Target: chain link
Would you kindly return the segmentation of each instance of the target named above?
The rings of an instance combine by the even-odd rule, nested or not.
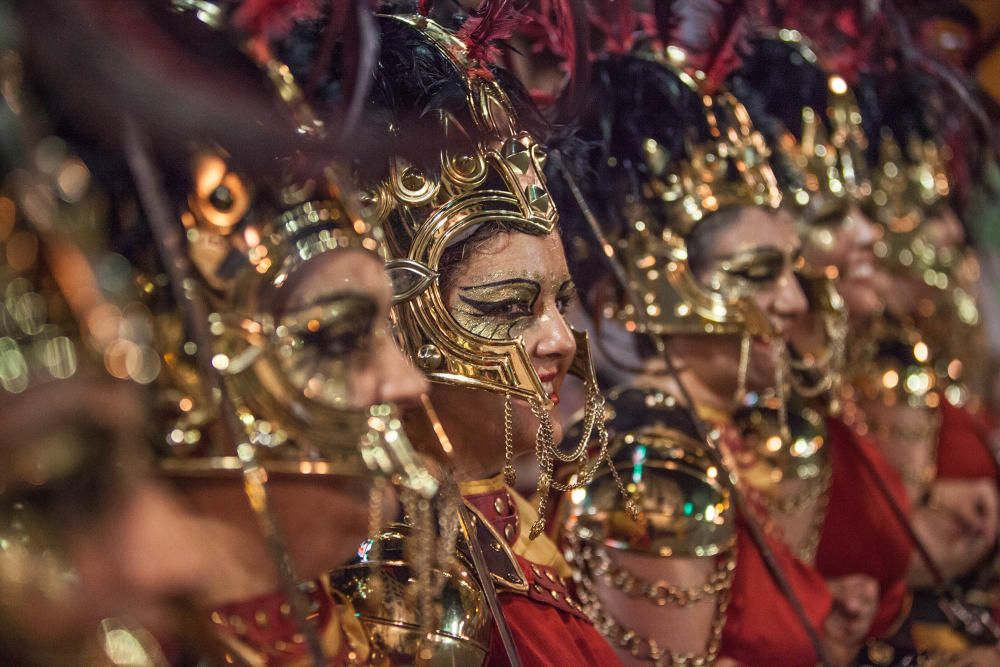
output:
[[[735,544],[720,560],[717,568],[706,583],[699,587],[681,588],[661,581],[652,583],[641,580],[626,570],[613,564],[609,555],[601,546],[592,540],[584,540],[574,531],[569,531],[568,547],[582,561],[578,570],[578,594],[588,615],[596,627],[612,644],[628,651],[634,658],[650,662],[655,667],[707,667],[713,664],[717,657],[729,605],[736,562],[736,549]],[[642,637],[605,612],[598,596],[593,589],[595,577],[599,577],[631,597],[641,597],[659,606],[673,604],[682,607],[716,598],[716,612],[713,618],[710,636],[703,654],[674,654],[660,646],[655,640]]]
[[[504,434],[505,462],[503,470],[503,474],[505,482],[508,486],[513,486],[516,482],[516,471],[513,465],[513,415],[511,394],[506,393],[504,407]]]

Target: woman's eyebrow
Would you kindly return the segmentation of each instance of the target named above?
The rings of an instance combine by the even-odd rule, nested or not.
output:
[[[482,288],[497,287],[515,284],[525,284],[537,287],[539,283],[533,280],[522,278],[510,278],[491,282],[465,286],[459,288],[460,290],[464,290],[476,288]]]
[[[738,259],[753,258],[762,254],[767,253],[784,254],[783,250],[777,246],[768,244],[769,245],[763,245],[750,249],[738,251],[730,254],[717,257],[714,261],[732,261]]]

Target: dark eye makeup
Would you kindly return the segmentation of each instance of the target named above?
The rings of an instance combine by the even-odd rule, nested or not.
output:
[[[379,309],[378,304],[368,295],[356,292],[346,292],[332,295],[283,318],[282,323],[307,351],[328,358],[342,359],[366,351],[370,346]]]

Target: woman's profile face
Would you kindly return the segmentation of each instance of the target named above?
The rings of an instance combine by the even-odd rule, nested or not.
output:
[[[398,347],[389,330],[389,314],[392,298],[390,284],[380,259],[370,253],[359,250],[342,250],[317,256],[299,269],[300,275],[289,281],[289,294],[284,295],[281,322],[294,322],[302,343],[286,361],[286,371],[293,385],[300,388],[309,397],[342,408],[364,409],[376,403],[391,402],[404,406],[415,403],[427,388],[425,379],[409,362]]]
[[[876,289],[874,244],[879,235],[876,225],[857,204],[852,202],[842,218],[830,224],[817,224],[811,227],[804,237],[803,255],[808,264],[821,270],[832,268],[837,278],[837,286],[845,300],[851,317],[862,318],[870,316],[880,307],[880,300]]]
[[[757,207],[741,207],[733,219],[715,231],[705,257],[696,258],[699,280],[714,291],[739,295],[752,301],[756,307],[768,320],[777,336],[785,337],[794,320],[805,312],[807,305],[805,296],[794,273],[799,258],[800,244],[793,219],[784,211],[772,211]],[[727,349],[698,355],[716,357],[704,360],[705,371],[725,377],[731,382],[737,377],[740,354],[738,336],[705,336],[706,343]],[[747,376],[747,387],[753,391],[773,386],[775,363],[773,348],[763,338],[752,341]]]
[[[518,232],[502,232],[474,248],[448,277],[443,296],[451,314],[464,329],[476,335],[493,340],[517,340],[521,342],[549,398],[558,405],[560,389],[576,354],[576,342],[564,313],[577,294],[567,266],[560,238],[557,232],[539,236]],[[529,446],[534,443],[537,423],[526,403],[514,400],[515,428],[515,445]],[[553,419],[555,442],[562,439],[562,426],[558,419]],[[496,395],[495,400],[502,401],[503,397]]]

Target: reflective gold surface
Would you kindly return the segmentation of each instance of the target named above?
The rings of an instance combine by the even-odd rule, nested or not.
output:
[[[631,518],[622,506],[617,487],[610,474],[599,474],[588,487],[569,493],[570,508],[564,526],[586,539],[597,541],[610,548],[664,556],[699,557],[713,556],[731,548],[735,539],[735,518],[728,491],[706,447],[678,431],[660,426],[651,426],[617,435],[609,451],[615,466],[639,510],[638,520]]]
[[[741,478],[772,501],[779,503],[785,495],[779,489],[782,482],[801,481],[820,485],[829,473],[829,453],[824,417],[819,411],[793,396],[787,407],[787,436],[783,435],[779,408],[776,401],[761,399],[753,406],[741,409],[734,416],[734,425],[740,430],[746,449],[733,453],[740,468]]]
[[[448,310],[437,279],[438,263],[447,248],[488,222],[502,221],[529,234],[547,234],[555,228],[558,215],[547,189],[544,174],[545,152],[532,136],[521,129],[511,101],[493,78],[481,74],[477,64],[468,58],[464,42],[433,21],[417,16],[391,16],[384,20],[401,21],[422,32],[433,46],[446,55],[464,75],[468,86],[468,109],[476,126],[474,135],[463,128],[458,118],[441,117],[445,135],[466,134],[476,149],[468,155],[442,151],[440,173],[432,176],[398,158],[392,166],[390,178],[365,192],[364,200],[377,219],[385,221],[390,260],[386,265],[391,274],[408,276],[412,288],[394,310],[403,347],[432,380],[504,393],[551,408],[551,403],[521,343],[501,331],[460,321]]]
[[[690,146],[682,159],[670,158],[656,140],[649,138],[643,143],[646,179],[642,184],[643,199],[634,198],[625,204],[622,212],[629,225],[621,238],[608,238],[613,253],[619,257],[637,303],[629,301],[610,305],[605,315],[622,320],[629,331],[648,331],[656,334],[749,332],[758,335],[772,335],[770,323],[744,295],[717,291],[694,276],[689,265],[687,238],[695,227],[719,211],[740,206],[758,206],[776,210],[782,199],[768,160],[770,152],[761,134],[753,127],[746,109],[730,93],[722,92],[714,96],[703,95],[704,113],[714,139],[702,145]],[[639,54],[661,66],[699,96],[698,83],[664,53],[653,49]]]
[[[431,666],[480,665],[485,663],[493,629],[491,617],[469,561],[463,557],[451,572],[435,570],[434,575],[442,589],[433,604],[433,619],[422,618],[421,607],[411,598],[414,576],[411,566],[412,556],[407,546],[408,528],[397,525],[362,547],[359,561],[333,571],[330,575],[332,585],[350,600],[368,633],[374,656],[387,659],[393,664],[411,664]],[[379,553],[379,560],[372,562],[368,554],[373,551]]]

